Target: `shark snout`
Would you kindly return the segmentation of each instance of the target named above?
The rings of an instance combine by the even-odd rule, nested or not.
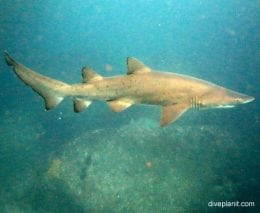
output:
[[[226,101],[230,104],[236,105],[237,104],[243,104],[248,103],[254,101],[255,98],[251,96],[241,93],[230,90],[228,90],[229,101]]]
[[[255,98],[254,97],[243,94],[240,93],[239,96],[236,97],[235,100],[237,103],[238,104],[243,104],[248,103],[254,101]]]
[[[255,98],[251,96],[247,96],[243,98],[242,97],[242,101],[243,105],[244,103],[248,103],[254,101],[255,99]]]

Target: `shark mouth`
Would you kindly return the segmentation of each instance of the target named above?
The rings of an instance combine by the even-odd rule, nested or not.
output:
[[[255,100],[255,98],[251,97],[247,100],[243,101],[243,104],[251,102]]]
[[[235,105],[218,105],[214,108],[231,108],[235,107]]]

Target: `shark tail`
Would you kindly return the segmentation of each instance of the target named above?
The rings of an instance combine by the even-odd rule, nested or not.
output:
[[[70,88],[70,85],[67,84],[42,75],[26,67],[18,62],[14,59],[13,59],[5,50],[4,55],[6,62],[9,66],[12,66],[15,73],[26,85],[30,87],[36,92],[44,99],[45,103],[45,109],[48,110],[52,109],[56,106],[64,99],[65,95],[65,90]]]

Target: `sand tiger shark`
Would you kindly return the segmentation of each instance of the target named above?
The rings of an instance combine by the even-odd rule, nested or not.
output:
[[[83,67],[82,72],[83,83],[73,84],[71,85],[48,77],[40,74],[28,68],[15,60],[6,52],[4,52],[5,59],[8,65],[13,67],[15,74],[27,85],[40,95],[45,100],[45,109],[50,110],[59,104],[65,97],[69,97],[73,98],[75,112],[81,112],[86,108],[94,101],[106,101],[110,107],[115,112],[120,112],[135,104],[140,104],[157,105],[161,106],[161,112],[160,125],[163,126],[171,123],[177,120],[183,113],[192,108],[198,109],[209,108],[229,108],[239,104],[247,103],[253,101],[253,97],[233,91],[204,80],[189,76],[170,72],[154,71],[136,58],[127,57],[127,75],[108,77],[103,77],[90,68]]]

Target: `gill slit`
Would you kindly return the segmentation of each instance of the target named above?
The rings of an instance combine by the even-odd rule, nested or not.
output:
[[[191,107],[195,109],[200,109],[201,105],[200,101],[198,99],[196,95],[194,98],[191,98]]]

